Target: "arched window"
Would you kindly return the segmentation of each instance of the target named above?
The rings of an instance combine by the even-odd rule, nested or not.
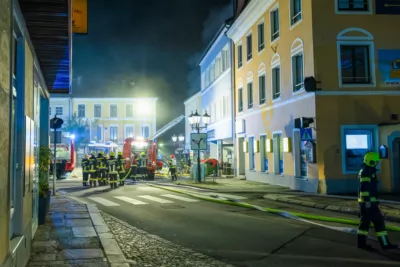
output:
[[[272,58],[271,61],[271,79],[272,97],[272,101],[275,101],[281,99],[281,77],[280,68],[281,70],[280,63],[280,55],[277,53],[275,53]]]
[[[304,89],[304,56],[303,43],[302,39],[298,38],[297,37],[292,44],[291,49],[291,58],[292,80],[291,78],[292,84],[292,89],[293,93],[295,93],[299,92]]]

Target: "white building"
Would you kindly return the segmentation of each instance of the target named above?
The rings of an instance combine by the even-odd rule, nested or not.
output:
[[[202,110],[201,101],[201,93],[199,92],[192,96],[184,102],[185,108],[185,143],[186,141],[185,148],[186,150],[190,150],[190,135],[192,131],[188,118],[191,114],[196,112],[196,111],[200,112]]]

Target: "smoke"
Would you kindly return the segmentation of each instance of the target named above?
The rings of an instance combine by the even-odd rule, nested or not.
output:
[[[200,86],[201,78],[200,69],[197,64],[202,56],[204,51],[213,38],[217,33],[220,28],[226,20],[233,16],[233,0],[227,0],[230,2],[224,6],[211,9],[208,16],[205,20],[203,24],[202,39],[203,45],[202,43],[203,49],[200,51],[198,51],[191,56],[189,58],[187,62],[189,68],[188,73],[187,80],[189,85],[188,96],[190,96],[200,90]]]

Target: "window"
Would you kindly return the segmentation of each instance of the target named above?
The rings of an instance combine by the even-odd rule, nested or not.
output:
[[[248,142],[248,146],[249,164],[249,170],[254,170],[255,168],[255,156],[254,141],[254,137],[249,137]]]
[[[83,104],[78,104],[78,117],[81,118],[87,117],[85,115],[85,105]]]
[[[242,67],[243,54],[241,53],[243,52],[242,49],[242,45],[238,45],[238,68]]]
[[[273,99],[277,99],[280,98],[281,94],[280,81],[280,66],[279,66],[272,68],[272,87]]]
[[[201,76],[201,87],[204,88],[205,88],[206,84],[205,83],[205,72],[203,72]]]
[[[205,87],[207,87],[210,83],[210,69],[209,66],[206,70],[205,77]]]
[[[133,104],[127,104],[126,107],[126,117],[128,118],[132,118],[133,116]]]
[[[49,116],[53,115],[52,114],[52,110],[50,105],[49,110]]]
[[[293,88],[293,92],[296,92],[302,89],[303,89],[304,85],[303,84],[304,79],[303,68],[303,55],[304,54],[300,53],[293,56],[292,57],[292,70]]]
[[[229,98],[228,96],[224,96],[223,99],[223,118],[226,118],[228,115],[228,110],[229,102],[228,104]]]
[[[247,84],[247,94],[248,109],[253,108],[253,84],[252,82]]]
[[[341,45],[340,48],[341,78],[342,78],[341,82],[344,84],[369,84],[372,82],[370,61],[369,52],[369,45]]]
[[[103,129],[101,125],[98,125],[92,128],[91,139],[97,141],[101,141],[102,139],[102,137]]]
[[[101,118],[101,112],[102,112],[101,108],[101,104],[95,104],[94,107],[94,117],[97,118]]]
[[[264,22],[258,25],[258,50],[259,52],[263,50],[265,46],[265,41],[264,26]]]
[[[134,126],[126,126],[126,138],[130,137],[134,137]]]
[[[260,76],[259,77],[259,104],[261,105],[265,103],[266,103],[266,78],[265,74]]]
[[[251,60],[252,58],[252,36],[251,34],[247,36],[246,39],[247,55],[247,61]]]
[[[63,107],[56,107],[55,110],[55,114],[58,116],[63,116]]]
[[[243,111],[243,89],[241,88],[239,89],[238,90],[238,111],[241,112]]]
[[[293,25],[300,21],[302,18],[302,0],[290,0],[291,2],[291,11],[290,9],[291,15],[291,25]]]
[[[229,65],[229,56],[228,51],[230,51],[226,48],[227,49],[223,49],[222,54],[222,71],[224,71],[228,69]]]
[[[278,8],[270,12],[271,26],[271,41],[272,41],[276,40],[279,36],[279,10]]]
[[[373,129],[361,129],[346,127],[342,127],[342,143],[344,143],[343,156],[344,160],[344,164],[343,169],[344,173],[351,172],[358,172],[363,162],[363,158],[366,153],[370,151],[373,151],[375,146],[374,141],[374,133]]]
[[[116,104],[111,104],[110,107],[110,117],[112,118],[116,118],[118,117],[118,113],[117,106]]]
[[[216,75],[215,70],[215,63],[214,61],[211,65],[210,70],[210,83],[212,83],[215,79],[216,78],[215,75]]]
[[[142,126],[141,127],[141,136],[145,138],[149,138],[150,134],[150,126],[146,125]]]
[[[282,134],[280,133],[275,133],[277,134],[273,134],[273,147],[274,167],[274,173],[277,174],[283,174],[283,141]]]
[[[260,164],[261,162],[260,171],[263,172],[267,172],[269,168],[268,167],[268,156],[266,144],[267,136],[263,135],[265,136],[260,136],[260,145],[259,143],[260,149]]]
[[[219,76],[222,72],[221,57],[222,56],[218,56],[216,60],[216,78],[219,77]]]
[[[118,127],[116,126],[110,126],[110,140],[115,142],[118,141]]]
[[[338,8],[339,11],[368,11],[369,9],[369,5],[368,0],[337,0]]]

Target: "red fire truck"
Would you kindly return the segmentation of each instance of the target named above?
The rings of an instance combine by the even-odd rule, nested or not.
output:
[[[57,167],[56,176],[58,180],[68,173],[73,171],[75,167],[75,157],[76,157],[75,153],[74,136],[62,133],[61,142],[62,143],[56,144],[57,162]],[[52,153],[54,153],[54,145],[53,138],[53,134],[51,134],[50,143],[50,148]],[[50,174],[53,174],[53,164],[50,164]]]
[[[147,139],[142,137],[131,137],[127,138],[124,142],[123,149],[123,156],[126,160],[127,164],[127,169],[129,169],[132,161],[135,157],[137,158],[140,156],[141,152],[145,152],[147,160],[147,173],[148,179],[154,179],[155,175],[155,172],[157,168],[157,149],[156,138],[164,133],[184,119],[185,117],[181,115],[163,127],[155,133],[152,137]]]

